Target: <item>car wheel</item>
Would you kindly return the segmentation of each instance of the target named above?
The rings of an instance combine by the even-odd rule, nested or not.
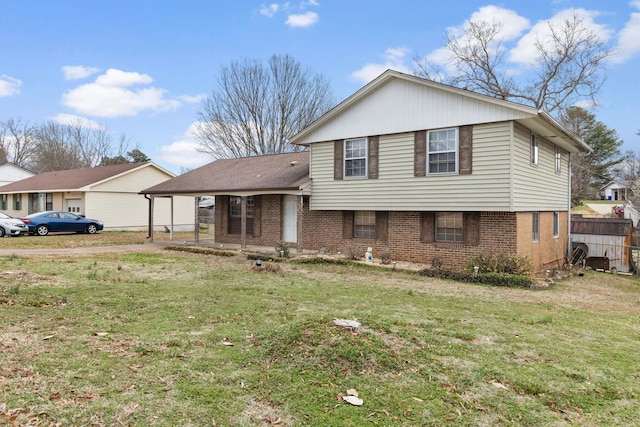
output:
[[[89,224],[86,229],[86,232],[89,234],[95,234],[97,231],[97,226],[94,224]]]
[[[0,229],[0,238],[5,236],[5,231],[1,226]]]
[[[49,228],[45,225],[40,225],[36,227],[36,234],[40,236],[46,236],[49,232]]]

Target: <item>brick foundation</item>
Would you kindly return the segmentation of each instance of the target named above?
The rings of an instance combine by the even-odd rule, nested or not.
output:
[[[338,252],[347,255],[353,251],[363,258],[368,246],[373,248],[374,257],[379,259],[382,252],[389,252],[391,260],[406,261],[426,264],[439,263],[444,269],[457,270],[465,268],[469,259],[480,254],[505,253],[530,257],[536,270],[542,270],[557,257],[563,258],[566,251],[566,239],[547,239],[543,233],[545,221],[541,224],[541,238],[539,243],[531,243],[530,213],[494,212],[481,212],[479,218],[479,240],[478,245],[439,243],[425,243],[421,241],[421,212],[389,212],[387,241],[357,238],[343,239],[343,211],[310,211],[306,202],[301,212],[303,216],[299,223],[299,233],[302,237],[304,249],[320,250],[324,248],[330,253],[334,254]],[[282,195],[266,195],[261,197],[261,220],[259,236],[247,236],[247,245],[268,246],[273,247],[282,237]],[[223,243],[240,243],[240,236],[229,234],[226,219],[229,214],[221,214],[216,211],[216,241]],[[546,256],[542,256],[551,245],[553,254]],[[219,203],[216,196],[216,208],[224,205]],[[566,213],[561,213],[561,218],[566,220]],[[550,212],[540,213],[545,218]],[[561,233],[566,231],[566,227],[561,227]]]

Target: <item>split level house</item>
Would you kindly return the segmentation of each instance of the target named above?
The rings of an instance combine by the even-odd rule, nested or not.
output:
[[[440,265],[449,269],[463,269],[471,257],[483,254],[504,254],[529,258],[537,270],[560,265],[567,259],[570,223],[570,157],[572,153],[591,151],[587,145],[543,111],[394,71],[388,70],[293,137],[290,142],[307,151],[284,154],[217,161],[143,191],[147,197],[168,197],[172,195],[215,196],[215,241],[274,247],[279,240],[299,249],[325,249],[331,253],[373,250],[374,258],[386,251],[392,259]]]
[[[147,230],[150,201],[139,194],[141,189],[169,180],[176,176],[151,162],[147,162],[47,172],[31,176],[0,187],[0,211],[15,217],[21,217],[34,213],[50,210],[59,210],[72,212],[100,220],[104,223],[105,230]],[[179,203],[175,210],[171,209],[170,200],[161,200],[158,204],[157,224],[161,228],[173,224],[193,229],[193,206],[187,206],[187,203]],[[194,201],[189,197],[188,202]]]

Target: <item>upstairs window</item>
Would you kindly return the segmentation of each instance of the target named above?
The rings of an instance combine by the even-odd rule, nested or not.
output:
[[[433,131],[429,131],[427,135],[427,174],[457,173],[458,130],[455,128]]]
[[[354,237],[359,238],[376,238],[376,215],[375,211],[355,211],[354,214]]]
[[[367,138],[359,138],[355,139],[345,140],[344,151],[344,172],[346,178],[362,178],[367,177]]]
[[[561,172],[562,160],[560,148],[557,145],[555,148],[555,172],[556,174],[560,174]]]
[[[463,243],[464,241],[464,233],[463,212],[438,212],[436,214],[435,223],[436,241],[440,242]]]
[[[538,166],[539,162],[539,143],[537,134],[531,133],[530,152],[530,162],[532,166]]]

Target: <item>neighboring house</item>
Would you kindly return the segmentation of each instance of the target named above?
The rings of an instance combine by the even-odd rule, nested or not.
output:
[[[21,167],[13,163],[7,162],[3,163],[0,163],[0,187],[35,175],[35,173]]]
[[[106,230],[147,229],[150,201],[138,194],[141,189],[169,180],[175,175],[150,162],[148,163],[133,163],[91,168],[48,172],[37,175],[0,187],[0,211],[16,217],[47,210],[62,210],[80,214],[103,221]],[[168,199],[159,201],[156,223],[159,227],[171,224],[171,213],[173,213],[173,224],[193,229],[193,198],[186,198],[172,210],[173,201]]]
[[[369,247],[373,247],[374,257],[388,251],[392,259],[439,264],[448,269],[463,269],[471,256],[501,253],[530,258],[536,270],[561,265],[568,256],[570,196],[569,157],[571,153],[591,151],[589,147],[543,111],[389,70],[384,73],[292,138],[291,143],[309,147],[309,152],[217,161],[144,191],[152,197],[174,194],[215,195],[216,242],[272,246],[280,239],[296,245],[298,249],[326,249],[331,252],[364,252]]]
[[[601,200],[627,200],[628,196],[628,192],[632,190],[629,189],[629,183],[626,181],[611,181],[600,189],[600,196]]]

